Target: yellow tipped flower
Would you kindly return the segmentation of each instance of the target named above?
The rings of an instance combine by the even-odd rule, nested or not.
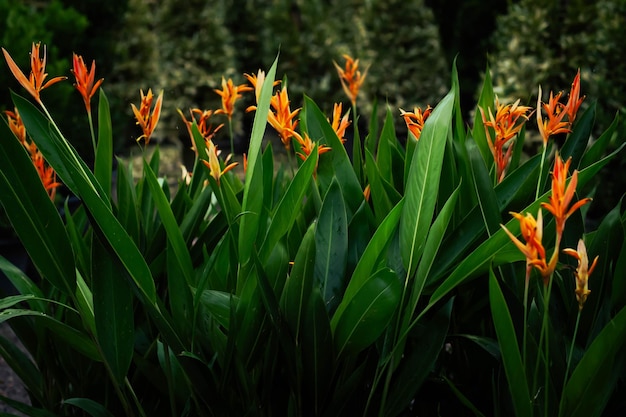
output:
[[[526,257],[527,267],[534,267],[540,271],[544,281],[544,285],[547,285],[550,277],[556,266],[557,258],[553,256],[549,263],[547,262],[545,249],[542,244],[543,226],[542,213],[540,209],[536,219],[529,213],[523,215],[519,213],[511,212],[510,214],[518,220],[520,224],[520,230],[523,238],[526,243],[523,243],[516,237],[503,225],[501,226],[515,245],[522,253]]]
[[[576,288],[575,293],[579,306],[579,310],[582,310],[587,298],[591,291],[588,288],[588,279],[595,268],[598,260],[598,256],[596,256],[590,268],[588,268],[588,259],[586,247],[583,240],[581,238],[578,243],[577,250],[571,249],[564,249],[563,252],[578,259],[578,265],[575,273],[576,281]]]
[[[163,95],[163,90],[159,95],[152,111],[152,104],[154,97],[150,88],[145,96],[142,90],[140,90],[141,96],[141,104],[139,109],[133,104],[131,104],[132,109],[138,124],[142,129],[143,134],[137,139],[137,143],[143,138],[145,142],[145,145],[148,145],[152,134],[158,123],[160,115]]]
[[[356,104],[356,100],[359,92],[367,73],[367,68],[363,74],[358,68],[359,64],[359,59],[354,59],[345,53],[342,57],[346,60],[345,69],[341,68],[335,61],[334,64],[337,70],[344,91],[351,101],[353,106]]]
[[[580,68],[578,71],[573,81],[567,103],[565,108],[568,118],[570,124],[574,123],[578,110],[585,98],[585,96],[580,97]]]
[[[548,202],[541,205],[553,214],[556,222],[557,246],[560,241],[565,225],[566,220],[579,208],[592,200],[589,198],[584,198],[576,202],[570,208],[570,205],[575,193],[577,184],[578,171],[574,170],[568,185],[566,186],[568,171],[571,161],[571,157],[565,163],[557,153],[555,160],[552,176],[552,192]]]
[[[424,125],[427,119],[430,115],[432,111],[432,107],[429,106],[422,112],[421,108],[415,107],[413,112],[407,112],[400,108],[401,115],[404,119],[408,129],[412,133],[416,140],[419,140]]]
[[[46,60],[46,49],[45,44],[43,50],[43,57],[40,53],[40,43],[33,43],[31,51],[31,69],[30,76],[27,78],[14,61],[6,50],[2,48],[5,59],[12,73],[18,81],[41,106],[40,91],[56,83],[67,79],[67,77],[61,76],[53,78],[44,83],[48,74],[45,72]]]
[[[519,98],[514,104],[503,105],[502,106],[496,98],[496,114],[494,115],[491,108],[488,109],[489,113],[489,117],[487,118],[483,109],[479,108],[482,118],[488,144],[496,165],[496,173],[497,183],[501,182],[506,174],[506,170],[510,162],[513,148],[510,144],[505,151],[505,147],[519,132],[528,118],[527,113],[532,108],[525,106],[519,106]],[[489,127],[493,129],[495,133],[495,139],[492,140]]]
[[[82,57],[74,53],[73,56],[73,68],[72,73],[74,74],[76,81],[75,86],[82,96],[88,113],[91,113],[91,108],[90,101],[102,83],[104,79],[95,80],[95,61],[92,61],[90,70],[88,71]]]
[[[243,84],[236,87],[230,77],[227,82],[222,76],[222,90],[216,89],[214,91],[221,96],[222,102],[222,108],[217,110],[215,114],[225,114],[229,120],[232,119],[235,104],[238,99],[242,97],[241,93],[254,90],[252,88]]]
[[[291,138],[296,134],[295,130],[299,121],[294,119],[301,109],[299,108],[293,111],[290,110],[290,103],[286,87],[284,85],[283,88],[272,97],[270,103],[273,110],[270,109],[268,116],[268,121],[270,124],[278,133],[282,142],[288,151],[291,147]]]
[[[333,107],[333,118],[331,124],[333,129],[342,143],[345,143],[345,132],[350,123],[349,116],[350,108],[342,118],[342,103],[335,103]]]
[[[199,131],[205,141],[210,141],[223,126],[223,123],[215,127],[210,123],[210,119],[216,112],[209,110],[203,110],[195,108],[190,110],[190,120],[187,120],[181,110],[178,108],[178,112],[185,124],[191,141],[191,148],[197,155],[197,152],[193,138],[192,127],[194,121],[195,121]]]
[[[207,141],[207,150],[209,161],[203,160],[201,161],[209,168],[210,174],[215,180],[219,187],[221,176],[227,172],[235,167],[239,163],[232,163],[228,165],[222,170],[218,155],[218,151],[217,146],[214,145],[212,141]],[[226,162],[228,162],[228,157]]]
[[[4,112],[7,117],[8,124],[11,130],[22,144],[27,148],[30,148],[26,138],[26,132],[25,127],[16,107],[14,113],[13,111],[5,110]]]

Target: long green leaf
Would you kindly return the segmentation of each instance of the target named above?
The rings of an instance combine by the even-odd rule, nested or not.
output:
[[[315,238],[316,253],[315,268],[315,280],[320,287],[322,295],[329,311],[334,311],[341,298],[341,294],[345,287],[345,273],[347,261],[348,245],[348,223],[346,211],[346,205],[338,182],[333,181],[324,198],[316,227]]]
[[[525,372],[511,316],[502,292],[492,269],[490,270],[489,287],[489,296],[492,315],[501,352],[503,364],[509,385],[509,389],[511,394],[516,416],[521,417],[532,416],[532,405]]]
[[[99,93],[98,120],[98,138],[94,168],[94,175],[102,187],[108,199],[110,199],[111,195],[112,174],[113,152],[113,138],[109,102],[102,88]]]
[[[277,57],[267,74],[261,90],[251,134],[248,156],[248,166],[246,171],[242,207],[242,213],[247,213],[241,217],[238,242],[239,246],[239,263],[244,266],[250,258],[253,247],[256,243],[260,217],[263,204],[263,167],[261,161],[261,146],[266,126],[278,58]]]
[[[617,355],[624,355],[623,350],[626,340],[626,308],[622,308],[619,312],[604,328],[589,347],[573,372],[565,387],[564,395],[561,399],[559,416],[577,417],[588,416],[601,416],[619,375],[619,370],[613,366],[618,360]]]
[[[113,415],[102,405],[91,399],[87,398],[71,398],[63,401],[63,405],[71,405],[81,409],[86,412],[93,417],[113,417]]]
[[[7,216],[34,264],[44,279],[66,294],[73,294],[76,284],[74,258],[70,242],[58,211],[47,194],[29,156],[10,130],[5,120],[0,123],[0,135],[3,139],[0,148],[0,200]]]
[[[451,92],[440,102],[426,122],[424,127],[413,158],[407,181],[404,210],[400,222],[400,238],[403,264],[411,276],[417,267],[433,215],[436,204],[442,163],[448,131],[450,127],[455,95]]]
[[[489,67],[486,67],[485,76],[474,117],[472,136],[479,149],[485,163],[490,169],[493,165],[493,158],[491,154],[482,120],[482,116],[479,109],[482,108],[486,117],[489,113],[489,108],[495,113],[494,107],[495,97],[493,90],[490,71]]]
[[[128,282],[124,276],[124,272],[119,270],[119,265],[109,254],[96,237],[92,245],[92,269],[91,273],[92,279],[93,305],[97,340],[101,348],[105,360],[119,387],[123,386],[126,375],[132,360],[134,344],[134,325],[133,294]]]
[[[331,322],[331,327],[333,331],[336,349],[338,356],[356,354],[370,345],[384,332],[396,311],[400,299],[401,285],[395,273],[387,267],[378,271],[367,280],[350,300],[340,314],[336,314]]]
[[[561,148],[559,153],[564,160],[566,160],[571,157],[572,161],[571,163],[573,167],[578,167],[580,162],[587,147],[592,132],[595,119],[596,103],[595,100],[587,110],[577,119],[572,132],[568,135],[567,139]]]

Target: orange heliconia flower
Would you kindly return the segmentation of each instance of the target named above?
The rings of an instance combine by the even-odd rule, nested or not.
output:
[[[252,88],[243,84],[236,87],[230,77],[227,82],[222,76],[222,89],[213,89],[217,94],[221,96],[222,102],[222,108],[217,110],[214,114],[225,114],[229,120],[232,119],[235,104],[238,99],[242,97],[241,93],[254,90]]]
[[[294,136],[300,145],[302,149],[297,154],[300,159],[304,161],[311,153],[317,144],[318,150],[318,156],[331,150],[333,150],[328,146],[324,145],[320,143],[316,143],[312,141],[306,132],[302,136],[296,133]]]
[[[272,97],[270,102],[271,108],[268,115],[268,121],[270,124],[278,133],[282,142],[288,151],[291,147],[291,139],[294,135],[299,120],[294,120],[295,116],[300,112],[301,108],[299,108],[293,111],[290,110],[290,103],[286,87],[284,85],[283,88],[274,95]]]
[[[212,140],[215,135],[223,126],[223,123],[215,127],[210,123],[210,119],[216,112],[209,110],[202,110],[195,108],[190,110],[190,120],[187,120],[181,110],[177,110],[183,120],[187,128],[189,136],[191,140],[191,148],[197,153],[191,127],[194,121],[195,121],[199,131],[206,142]]]
[[[403,117],[408,129],[412,133],[416,140],[419,140],[425,122],[432,112],[432,108],[429,106],[422,112],[421,108],[415,106],[413,112],[407,112],[400,108],[401,116]]]
[[[513,140],[522,128],[524,124],[528,119],[527,112],[532,109],[527,106],[519,106],[519,98],[514,104],[501,105],[496,97],[496,112],[495,117],[490,107],[489,110],[488,119],[483,109],[479,107],[485,131],[488,144],[496,165],[496,174],[497,182],[500,183],[504,178],[506,171],[511,159],[513,147],[509,142]],[[495,140],[492,140],[489,127],[493,129],[495,133]]]
[[[343,57],[346,61],[344,70],[335,62],[333,62],[337,70],[344,91],[354,106],[360,89],[367,74],[367,68],[363,74],[358,70],[359,63],[358,59],[354,59],[345,53]]]
[[[556,266],[557,257],[553,256],[549,262],[547,262],[545,249],[542,244],[543,226],[542,212],[539,210],[536,220],[529,212],[525,216],[519,213],[511,212],[510,214],[518,220],[520,224],[520,230],[523,238],[526,243],[523,243],[518,239],[503,225],[500,225],[515,245],[522,253],[526,258],[527,268],[535,267],[541,274],[546,285]]]
[[[552,191],[548,203],[542,203],[542,206],[552,213],[555,219],[556,224],[557,248],[561,238],[567,218],[573,214],[579,208],[592,200],[589,198],[584,198],[576,202],[570,208],[570,205],[575,193],[577,184],[578,171],[576,170],[572,173],[570,181],[566,187],[566,182],[569,168],[571,161],[571,157],[565,163],[557,153],[555,160],[552,176]]]
[[[577,73],[572,83],[569,96],[568,101],[565,107],[569,122],[572,124],[574,123],[578,110],[585,98],[585,96],[580,97],[580,69],[578,69]]]
[[[133,104],[131,104],[132,109],[138,124],[142,129],[143,134],[137,138],[137,143],[143,138],[147,146],[158,122],[161,110],[163,95],[163,90],[159,95],[152,111],[152,105],[154,97],[150,88],[145,96],[141,89],[140,91],[141,97],[141,104],[139,109]]]
[[[12,131],[16,136],[20,142],[28,152],[32,161],[43,184],[45,189],[52,200],[54,200],[56,192],[56,188],[62,184],[56,181],[56,173],[53,168],[46,164],[45,160],[35,143],[27,139],[25,127],[16,108],[15,111],[5,111],[9,125]]]
[[[215,180],[219,187],[221,176],[239,164],[236,162],[229,164],[223,169],[221,167],[220,161],[218,157],[218,150],[216,145],[211,141],[207,141],[207,151],[209,159],[208,161],[202,160],[205,166],[209,167],[210,174]],[[226,162],[228,164],[228,157]]]
[[[345,136],[345,132],[350,123],[349,116],[350,108],[342,118],[342,103],[335,103],[333,107],[333,117],[331,125],[333,129],[342,143],[346,142]]]
[[[82,96],[88,113],[92,112],[91,111],[90,101],[102,83],[104,79],[102,78],[95,82],[95,61],[92,61],[90,70],[88,71],[82,57],[74,53],[73,56],[73,66],[72,73],[74,74],[76,81],[75,86]]]
[[[546,104],[541,102],[542,91],[540,86],[539,89],[537,104],[537,120],[538,128],[542,138],[544,146],[546,146],[550,137],[553,135],[563,133],[571,133],[571,124],[567,121],[564,120],[567,113],[565,105],[559,102],[563,92],[559,92],[555,97],[551,91],[550,93],[549,102]],[[547,114],[547,119],[543,120],[542,109]]]
[[[28,149],[30,145],[28,144],[26,136],[26,130],[22,120],[16,107],[15,111],[5,110],[4,112],[7,117],[8,124],[11,130],[22,144]]]
[[[44,44],[43,55],[41,58],[40,49],[40,43],[33,43],[31,51],[31,69],[30,76],[27,78],[14,61],[6,50],[2,48],[5,59],[12,73],[20,84],[34,97],[41,106],[40,91],[56,83],[67,79],[67,77],[61,76],[53,78],[44,83],[48,74],[45,72],[46,60],[46,48]]]
[[[265,80],[265,76],[266,76],[264,71],[259,69],[258,74],[249,74],[245,73],[244,76],[250,83],[254,89],[255,93],[256,102],[258,103],[260,96],[262,87]],[[246,112],[256,110],[256,106],[249,106],[246,110]],[[281,81],[277,80],[273,82],[273,86],[279,85]]]
[[[588,296],[591,292],[588,288],[588,279],[595,268],[599,257],[596,256],[590,268],[588,266],[588,257],[586,247],[583,240],[581,238],[578,243],[577,250],[571,249],[564,249],[563,252],[578,259],[578,265],[575,272],[576,282],[576,288],[575,293],[579,306],[579,310],[582,310]]]

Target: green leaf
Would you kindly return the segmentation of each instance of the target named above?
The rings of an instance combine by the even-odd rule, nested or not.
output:
[[[472,142],[468,142],[467,145],[469,158],[471,163],[471,171],[476,195],[478,198],[478,206],[480,209],[482,220],[486,228],[489,235],[491,235],[497,231],[502,220],[496,194],[489,173],[477,148]]]
[[[102,187],[108,199],[111,198],[112,170],[113,154],[113,141],[111,119],[109,103],[103,89],[99,89],[99,96],[98,119],[98,138],[94,168],[94,175]]]
[[[617,113],[612,123],[588,149],[583,156],[578,167],[580,169],[584,168],[601,159],[610,143],[619,125],[620,120],[619,113]]]
[[[111,259],[109,254],[98,239],[94,238],[92,246],[92,278],[93,306],[97,339],[106,362],[119,387],[123,386],[133,356],[134,340],[134,321],[133,294],[124,275],[115,259]]]
[[[263,204],[263,167],[261,161],[261,146],[266,126],[278,58],[276,58],[266,76],[259,98],[251,135],[248,156],[248,165],[245,178],[242,207],[242,212],[246,214],[241,217],[238,242],[239,248],[238,254],[240,265],[245,265],[250,258],[252,249],[255,244],[259,226],[259,219]]]
[[[345,204],[338,181],[333,181],[327,192],[323,202],[316,227],[315,238],[316,255],[315,266],[315,281],[321,288],[321,292],[327,306],[328,311],[334,311],[341,298],[341,294],[345,287],[345,271],[347,262],[348,242],[348,224]]]
[[[315,247],[315,224],[312,224],[306,232],[298,249],[291,272],[286,281],[280,301],[283,314],[292,332],[296,341],[300,340],[299,335],[302,328],[307,305],[313,286],[316,248]]]
[[[317,178],[322,196],[326,193],[335,177],[338,181],[345,199],[348,219],[357,211],[364,198],[362,188],[344,147],[329,123],[326,117],[319,108],[310,98],[305,96],[303,109],[300,114],[302,128],[312,139],[330,147],[333,150],[321,156],[317,172]]]
[[[604,409],[613,391],[616,381],[620,377],[619,368],[614,366],[617,362],[617,355],[623,355],[623,349],[626,342],[626,308],[622,308],[619,312],[603,329],[591,344],[576,367],[566,385],[561,399],[559,415],[571,417],[588,416],[601,416]]]
[[[368,149],[365,149],[366,164],[365,166],[370,188],[370,197],[373,205],[377,223],[380,224],[384,218],[392,209],[393,205],[385,190],[382,176],[372,155]]]
[[[372,275],[359,289],[357,293],[346,302],[345,297],[342,303],[346,303],[346,307],[336,314],[331,321],[331,327],[333,331],[335,344],[338,357],[344,355],[355,355],[373,343],[386,329],[397,309],[400,299],[402,287],[395,273],[388,268],[384,268]]]
[[[516,335],[511,316],[502,292],[493,271],[490,268],[489,289],[489,296],[492,315],[504,366],[516,416],[521,417],[532,416],[532,405],[528,387],[524,365],[520,353]]]
[[[43,295],[40,289],[22,270],[15,266],[0,254],[0,269],[10,281],[18,292],[19,294],[26,295],[32,295],[38,298],[43,298]],[[34,310],[44,312],[46,307],[44,302],[33,299],[29,303],[30,308]]]
[[[309,156],[300,167],[277,206],[272,216],[268,231],[260,251],[260,257],[263,262],[277,243],[293,226],[297,217],[302,210],[303,200],[310,185],[315,186],[312,182],[314,171],[318,161],[317,148]]]
[[[487,139],[485,129],[479,108],[482,108],[486,117],[489,113],[489,108],[494,112],[495,95],[493,90],[489,66],[487,67],[485,72],[485,76],[474,117],[472,136],[479,149],[485,164],[490,168],[493,166],[493,160]]]
[[[17,375],[31,395],[38,401],[43,401],[44,379],[42,374],[33,361],[32,357],[20,348],[15,342],[4,337],[0,336],[0,355],[6,362],[5,366],[9,366],[13,372]]]
[[[42,277],[65,294],[73,294],[76,286],[74,257],[69,239],[59,213],[46,192],[30,158],[23,146],[14,136],[4,119],[0,124],[0,135],[3,139],[0,148],[0,198],[6,214],[19,238]]]
[[[441,169],[448,131],[450,125],[454,101],[454,93],[449,93],[437,106],[426,121],[411,164],[405,194],[405,203],[403,212],[400,222],[400,238],[403,264],[411,276],[417,267],[418,260],[421,255],[426,238],[436,205]]]
[[[104,406],[97,402],[91,399],[87,398],[71,398],[63,401],[63,405],[71,405],[81,409],[86,412],[93,417],[114,417]]]

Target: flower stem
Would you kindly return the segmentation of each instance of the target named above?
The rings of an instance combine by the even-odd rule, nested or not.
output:
[[[538,199],[541,192],[541,185],[545,160],[547,147],[546,143],[543,147],[542,156],[540,166],[540,170],[537,184],[536,193],[535,199]]]
[[[569,371],[574,348],[578,330],[582,310],[579,309],[576,320],[574,332],[568,356],[567,357],[567,363],[565,375],[563,382],[562,392],[564,392],[567,381],[569,375]]]
[[[88,118],[92,142],[94,154],[94,162],[95,164],[97,150],[96,139],[94,131],[93,122],[91,111],[88,111],[87,114],[88,114]]]

